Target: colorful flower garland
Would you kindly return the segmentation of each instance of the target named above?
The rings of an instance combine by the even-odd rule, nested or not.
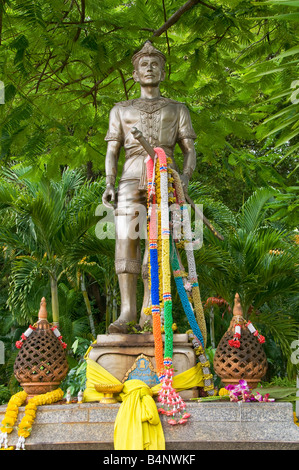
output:
[[[48,405],[59,401],[63,398],[64,392],[59,388],[56,390],[39,395],[37,395],[29,399],[27,404],[25,407],[25,413],[18,427],[18,434],[19,438],[15,448],[15,450],[25,450],[25,439],[30,436],[36,415],[37,407],[41,405]],[[25,391],[21,391],[11,397],[8,403],[5,415],[2,421],[0,431],[1,431],[0,438],[0,450],[14,450],[13,446],[8,447],[8,435],[13,431],[18,415],[20,405],[21,407],[26,401],[28,396]]]
[[[265,337],[259,333],[257,329],[255,328],[251,322],[252,321],[248,321],[246,325],[246,326],[251,333],[255,336],[256,336],[260,344],[266,343],[265,342]]]
[[[188,319],[191,328],[195,336],[199,341],[204,348],[205,342],[201,331],[196,320],[193,309],[185,289],[183,281],[182,272],[179,268],[180,268],[176,251],[174,246],[174,248],[171,252],[172,260],[172,267],[175,281],[179,296],[185,313]]]
[[[155,357],[158,376],[161,376],[163,372],[163,347],[161,329],[160,304],[159,283],[158,245],[157,244],[158,237],[157,228],[157,209],[156,198],[155,183],[154,179],[155,175],[154,167],[154,163],[149,156],[146,161],[147,165],[148,193],[148,227],[149,237],[150,273],[151,305],[151,309],[153,321],[153,332],[155,344]]]
[[[172,386],[173,376],[173,367],[172,363],[173,349],[173,328],[170,261],[170,239],[169,218],[168,173],[167,158],[163,150],[157,147],[155,162],[149,156],[146,161],[147,166],[149,223],[148,227],[150,258],[150,281],[154,339],[155,343],[155,355],[157,372],[161,385],[158,397],[160,405],[159,412],[169,417],[168,423],[173,425],[185,423],[190,415],[185,412],[186,404]],[[163,347],[161,331],[161,313],[163,309],[165,340],[164,360],[163,357]]]
[[[36,326],[32,325],[34,326],[29,325],[28,329],[21,335],[21,339],[15,343],[17,349],[22,349],[20,348],[24,345],[23,344],[33,332],[35,329],[36,331]],[[63,343],[63,338],[60,332],[57,327],[58,326],[53,326],[52,325],[51,330],[60,342],[64,350],[65,349],[67,348],[67,345],[64,341]]]
[[[233,339],[229,340],[228,339],[228,343],[231,347],[240,348],[241,342],[240,344],[241,334],[241,326],[238,322],[234,327],[234,334]]]
[[[213,380],[213,375],[210,370],[210,364],[202,347],[198,340],[194,335],[192,330],[187,332],[190,340],[191,340],[196,356],[197,360],[201,365],[203,374],[204,384],[204,390],[209,396],[213,396],[217,393],[214,387]]]
[[[182,297],[180,296],[183,306],[191,327],[198,339],[201,337],[202,346],[205,347],[207,337],[207,333],[204,312],[202,305],[196,269],[195,257],[194,256],[192,240],[191,224],[184,194],[184,192],[179,175],[175,170],[172,170],[175,188],[176,198],[176,202],[179,204],[182,216],[181,222],[183,227],[183,234],[185,242],[184,247],[186,253],[188,268],[188,281],[183,282],[185,291],[191,289],[191,297],[193,301],[196,318],[195,319],[192,307],[188,299],[181,289],[180,290]],[[177,250],[174,248],[173,268],[175,279],[182,277],[176,273],[180,269],[179,256]],[[199,337],[193,329],[193,327],[198,331]],[[181,283],[181,281],[177,281],[177,285]]]
[[[206,390],[210,393],[214,393],[214,389],[207,359],[203,352],[206,340],[206,328],[196,271],[196,267],[192,245],[192,238],[190,221],[187,215],[183,190],[179,176],[176,172],[168,167],[168,160],[162,148],[155,148],[156,156],[153,161],[149,156],[146,160],[148,184],[148,225],[149,247],[149,282],[151,294],[151,310],[153,318],[153,330],[155,345],[155,355],[157,372],[161,383],[158,399],[160,403],[159,412],[168,415],[170,424],[184,424],[190,415],[185,411],[186,405],[182,399],[172,386],[173,372],[172,358],[173,354],[173,327],[171,285],[171,267],[173,271],[176,284],[183,307],[198,343],[198,355],[203,368],[205,368]],[[170,235],[169,203],[179,202],[183,220],[183,231],[186,242],[189,277],[187,283],[185,278],[187,275],[180,269],[179,256]],[[163,357],[163,346],[161,332],[161,316],[164,320],[165,341],[164,360]],[[194,306],[194,310],[189,299],[186,291],[190,291]],[[193,310],[202,327],[199,327]],[[179,221],[181,225],[181,216]]]
[[[232,347],[239,348],[241,347],[241,344],[240,339],[241,341],[242,328],[241,324],[237,323],[234,326],[234,335],[232,339],[228,340],[228,344]],[[252,334],[257,338],[259,343],[261,344],[265,343],[265,337],[258,332],[258,331],[251,322],[252,321],[249,321],[245,324],[245,320],[243,318],[243,324],[247,327],[251,334]]]
[[[18,341],[16,341],[16,347],[20,350],[23,344],[36,328],[37,327],[29,325],[28,329],[21,335],[21,339]]]

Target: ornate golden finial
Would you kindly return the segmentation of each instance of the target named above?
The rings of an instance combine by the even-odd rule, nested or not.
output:
[[[137,66],[139,59],[143,56],[149,56],[153,55],[159,57],[162,62],[163,67],[164,67],[166,60],[166,58],[164,54],[153,46],[151,42],[152,41],[147,40],[143,46],[141,50],[134,54],[132,58],[132,61],[134,68]]]
[[[240,297],[238,293],[236,293],[235,296],[234,300],[233,315],[236,316],[242,316],[243,313],[240,301]]]
[[[46,301],[45,297],[44,296],[41,300],[39,313],[38,314],[38,319],[41,320],[47,320],[47,316]]]
[[[239,294],[237,292],[235,295],[234,302],[233,312],[233,316],[232,320],[234,324],[236,322],[239,323],[244,323],[243,312],[241,305],[240,298]]]

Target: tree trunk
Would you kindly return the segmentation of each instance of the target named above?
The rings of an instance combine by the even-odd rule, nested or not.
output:
[[[95,330],[94,321],[93,319],[91,307],[87,291],[86,292],[86,288],[84,278],[82,274],[80,278],[81,282],[81,292],[82,292],[86,307],[89,321],[91,332],[94,338],[96,338],[96,334]]]
[[[99,311],[100,319],[101,319],[105,316],[106,312],[105,297],[101,295],[99,288],[99,286],[97,282],[90,282],[87,288],[90,295],[95,298],[96,304]],[[90,279],[89,275],[87,277]]]
[[[59,308],[58,291],[58,287],[56,274],[52,274],[50,275],[51,283],[51,290],[52,310],[52,317],[54,326],[59,326]]]
[[[214,350],[215,348],[215,332],[214,315],[214,307],[212,306],[210,310],[210,335],[211,345]]]

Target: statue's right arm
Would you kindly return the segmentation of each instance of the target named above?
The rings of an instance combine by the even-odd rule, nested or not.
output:
[[[105,162],[106,182],[106,189],[103,195],[102,200],[106,207],[113,208],[111,202],[115,201],[115,184],[117,173],[117,166],[121,147],[123,144],[123,140],[124,140],[119,106],[115,105],[110,111],[109,122],[109,128],[105,139],[107,142],[107,150]]]
[[[113,208],[113,206],[111,203],[115,201],[115,184],[117,172],[117,165],[120,151],[121,147],[121,142],[117,141],[108,141],[106,157],[105,163],[106,179],[106,189],[103,195],[102,199],[103,203],[106,207]]]

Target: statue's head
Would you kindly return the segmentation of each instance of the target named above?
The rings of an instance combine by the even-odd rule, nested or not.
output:
[[[166,59],[163,53],[154,47],[150,41],[146,41],[142,49],[133,55],[132,62],[134,67],[133,76],[134,80],[144,86],[154,86],[159,84],[164,79],[165,75],[165,63]]]

